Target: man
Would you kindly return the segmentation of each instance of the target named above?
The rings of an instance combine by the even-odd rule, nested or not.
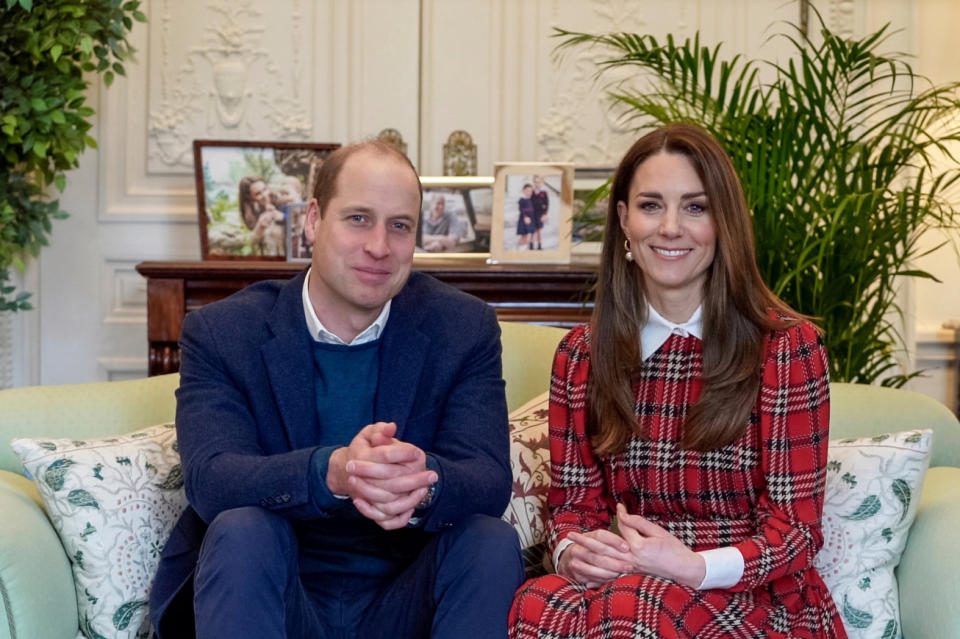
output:
[[[451,211],[447,211],[445,205],[445,196],[441,193],[435,193],[432,197],[428,214],[423,218],[422,239],[422,246],[424,250],[431,252],[442,252],[449,251],[456,247],[459,241],[461,229],[455,214]]]
[[[181,384],[177,397],[177,428],[189,506],[167,543],[151,597],[151,618],[161,639],[196,637],[505,637],[508,607],[523,574],[515,531],[499,519],[510,493],[506,411],[497,322],[489,306],[411,269],[421,194],[416,172],[406,158],[385,143],[371,142],[339,149],[324,162],[307,215],[308,239],[314,242],[311,269],[288,282],[264,282],[187,315],[181,340]]]

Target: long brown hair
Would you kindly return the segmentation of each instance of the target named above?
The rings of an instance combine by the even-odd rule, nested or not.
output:
[[[788,326],[804,318],[778,299],[763,282],[756,263],[752,225],[741,184],[725,151],[709,133],[694,125],[677,123],[664,126],[640,138],[625,154],[614,175],[609,203],[594,312],[591,321],[591,363],[588,380],[589,427],[594,448],[599,455],[622,452],[629,437],[638,427],[632,383],[641,365],[640,328],[646,320],[647,308],[643,273],[636,263],[625,260],[625,235],[618,215],[617,202],[629,202],[629,192],[636,170],[647,158],[662,152],[681,154],[690,160],[704,186],[716,232],[716,250],[704,284],[703,311],[703,391],[685,421],[681,443],[686,449],[707,450],[727,445],[742,436],[759,388],[764,336],[772,330]],[[791,319],[780,319],[770,315],[771,309]]]

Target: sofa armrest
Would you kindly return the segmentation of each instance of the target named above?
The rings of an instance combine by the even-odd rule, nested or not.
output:
[[[0,549],[0,639],[39,637],[54,639],[75,639],[79,625],[75,590],[70,563],[56,533],[40,506],[36,503],[25,478],[0,469]]]
[[[897,570],[900,601],[902,634],[907,639],[934,637],[941,639],[960,639],[960,608],[956,601],[960,588],[960,556],[955,547],[957,532],[960,528],[960,467],[935,467],[929,469],[924,482],[916,519],[910,529],[906,547]]]

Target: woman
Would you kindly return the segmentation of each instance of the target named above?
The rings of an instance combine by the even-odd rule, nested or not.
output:
[[[828,438],[828,383],[826,355],[817,330],[778,299],[763,283],[755,262],[751,223],[742,189],[727,155],[708,133],[692,125],[673,124],[644,136],[626,153],[613,179],[595,308],[590,325],[573,328],[559,345],[554,363],[549,415],[552,465],[549,529],[557,574],[529,581],[518,592],[510,616],[510,637],[846,637],[835,605],[812,562],[822,544],[821,519]]]
[[[238,199],[241,218],[246,226],[251,231],[250,240],[253,253],[257,255],[275,256],[284,254],[284,215],[273,204],[269,188],[260,176],[249,175],[242,178],[238,186]]]

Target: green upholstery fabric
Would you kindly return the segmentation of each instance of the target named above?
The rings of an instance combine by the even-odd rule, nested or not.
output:
[[[567,329],[512,322],[501,322],[501,340],[503,352],[503,375],[506,382],[506,391],[508,410],[513,411],[535,396],[541,393],[549,387],[554,352],[560,340],[566,334]]]
[[[0,518],[0,639],[76,639],[78,626],[77,610],[69,562],[39,503],[39,497],[31,483],[19,475],[21,469],[7,442],[16,437],[94,437],[126,432],[173,419],[177,374],[133,381],[25,388],[0,391]],[[953,548],[956,531],[960,529],[960,424],[948,409],[926,396],[900,390],[844,384],[832,384],[831,437],[856,437],[914,428],[931,428],[935,431],[933,460],[924,485],[919,508],[899,570],[902,629],[907,639],[960,639],[960,609],[955,600],[960,590],[960,555]],[[512,410],[548,389],[553,353],[565,329],[501,322],[508,407]]]

